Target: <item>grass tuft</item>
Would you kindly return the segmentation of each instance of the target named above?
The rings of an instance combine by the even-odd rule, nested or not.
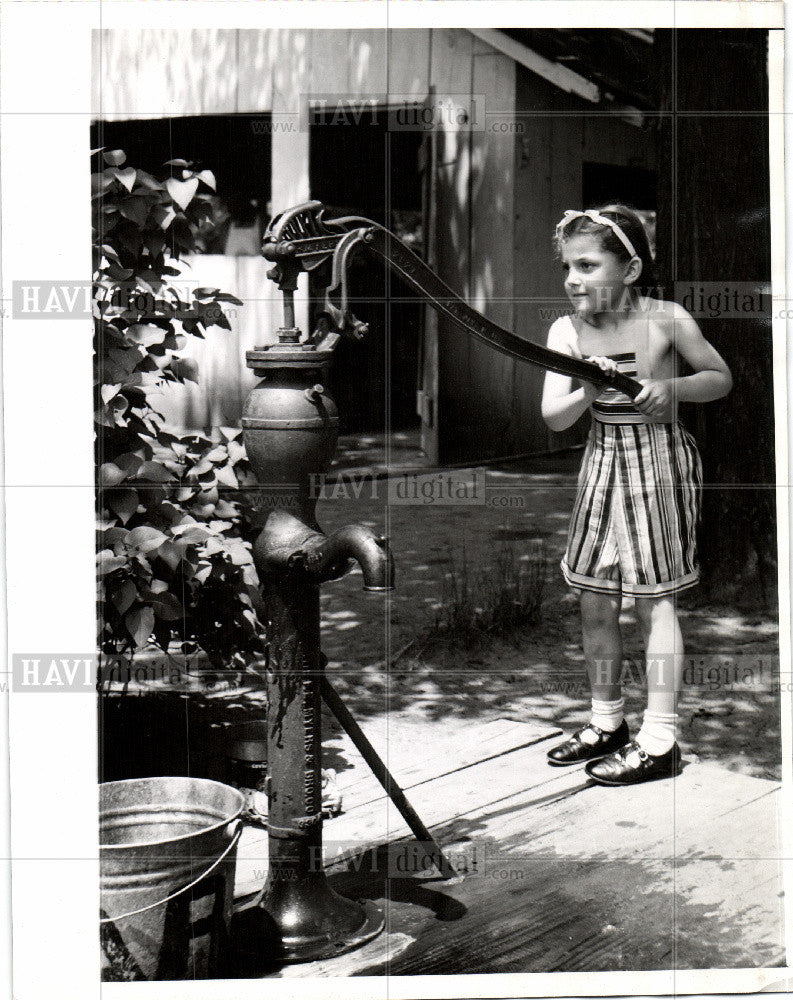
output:
[[[528,547],[503,544],[490,562],[480,566],[473,564],[463,544],[457,553],[450,548],[440,599],[434,622],[417,645],[419,653],[434,652],[440,649],[469,650],[492,638],[509,639],[519,643],[527,627],[536,625],[541,619],[543,597],[547,575],[547,558],[543,541],[537,540]]]

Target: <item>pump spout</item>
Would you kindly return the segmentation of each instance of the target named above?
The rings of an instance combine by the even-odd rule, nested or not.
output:
[[[329,536],[313,536],[304,544],[299,552],[294,553],[290,561],[292,565],[302,564],[308,572],[318,580],[331,579],[338,575],[340,567],[348,565],[351,559],[359,563],[364,577],[364,590],[370,592],[386,592],[394,589],[394,563],[386,537],[377,535],[364,525],[348,525],[337,530]]]
[[[341,577],[349,571],[352,559],[360,564],[364,578],[364,590],[374,592],[386,592],[394,589],[394,565],[387,539],[362,525],[347,525],[326,536],[287,512],[272,511],[254,545],[253,554],[256,567],[262,579],[270,579],[290,570],[304,571],[316,585]]]

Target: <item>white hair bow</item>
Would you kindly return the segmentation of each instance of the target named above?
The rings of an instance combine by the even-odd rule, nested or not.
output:
[[[566,210],[561,221],[556,226],[556,238],[561,238],[570,222],[579,217],[585,217],[598,224],[610,228],[623,245],[631,257],[638,256],[632,243],[618,223],[594,210],[580,211]]]

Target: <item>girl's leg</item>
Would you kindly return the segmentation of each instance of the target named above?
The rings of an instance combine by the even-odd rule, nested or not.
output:
[[[622,637],[619,625],[619,617],[621,606],[621,594],[611,596],[582,590],[580,600],[584,654],[593,698],[609,702],[621,697],[620,677],[622,665]]]
[[[619,627],[621,595],[611,596],[583,591],[580,598],[584,652],[592,694],[592,717],[588,724],[563,743],[549,750],[547,755],[549,763],[555,766],[572,765],[604,756],[628,741],[629,735],[624,719],[624,701],[621,696],[620,679],[622,660],[622,639]]]
[[[683,665],[683,640],[677,616],[674,596],[652,598],[636,598],[636,611],[645,644],[647,665],[648,701],[641,730],[636,738],[641,747],[653,757],[670,751],[675,742],[675,730],[677,718],[677,701],[682,679]]]
[[[620,678],[622,666],[622,637],[619,624],[619,617],[621,606],[621,594],[610,596],[583,590],[580,600],[584,654],[592,696],[592,724],[607,732],[615,732],[620,726],[624,717],[624,702],[621,692]]]

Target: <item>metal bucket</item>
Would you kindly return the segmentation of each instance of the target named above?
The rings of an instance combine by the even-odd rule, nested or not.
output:
[[[102,974],[103,981],[205,979],[223,977],[226,972],[228,931],[232,910],[236,849],[241,829],[239,818],[245,800],[239,791],[213,780],[181,777],[154,777],[110,782],[100,785],[100,863]]]

